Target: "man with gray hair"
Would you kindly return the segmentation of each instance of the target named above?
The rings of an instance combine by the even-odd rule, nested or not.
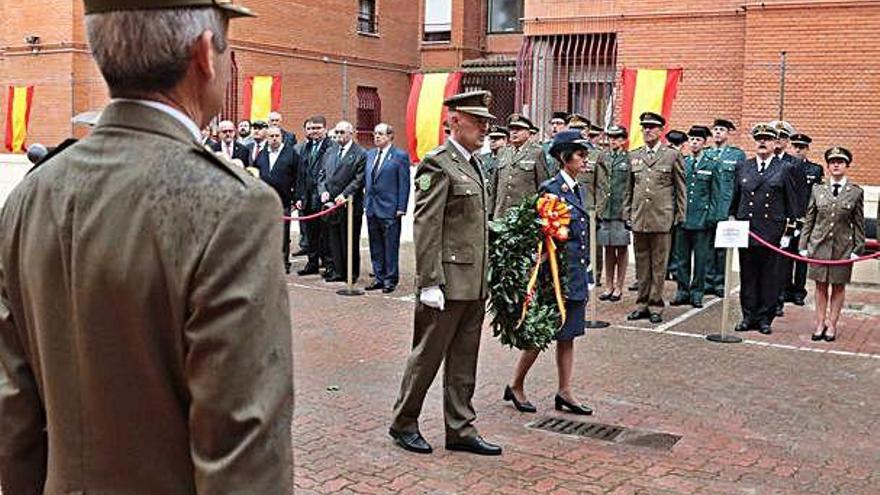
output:
[[[4,494],[81,493],[130,494],[288,494],[292,492],[291,418],[293,396],[290,316],[277,232],[282,211],[278,195],[251,175],[199,145],[199,129],[221,110],[230,71],[227,37],[229,18],[250,15],[248,9],[220,0],[84,0],[89,46],[113,98],[90,135],[36,166],[11,193],[0,214],[0,482]]]
[[[212,145],[212,150],[217,153],[221,153],[227,158],[231,160],[240,160],[243,167],[250,166],[250,157],[247,148],[235,138],[237,130],[235,125],[232,121],[224,120],[218,123],[219,141]]]
[[[284,144],[288,146],[294,146],[297,142],[296,138],[294,134],[285,130],[282,126],[282,121],[283,119],[282,114],[276,111],[271,111],[268,117],[268,123],[270,127],[276,127],[280,128],[282,132],[283,140]]]

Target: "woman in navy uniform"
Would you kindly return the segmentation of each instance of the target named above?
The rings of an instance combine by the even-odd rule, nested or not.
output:
[[[799,246],[801,255],[816,259],[837,260],[858,257],[865,247],[864,193],[862,188],[846,177],[846,171],[852,160],[851,151],[841,147],[835,147],[826,151],[825,158],[830,176],[826,182],[813,185]],[[837,324],[845,295],[845,287],[851,280],[852,264],[840,265],[809,265],[807,277],[816,282],[816,329],[811,340],[835,341]],[[828,289],[831,285],[830,313],[826,319],[829,304]]]
[[[574,414],[585,415],[593,414],[591,408],[578,402],[571,392],[574,353],[573,340],[585,334],[585,310],[590,279],[588,272],[589,260],[588,218],[584,193],[575,178],[585,168],[587,154],[590,149],[589,142],[582,138],[579,131],[566,131],[556,134],[549,153],[562,164],[562,169],[552,178],[540,185],[539,196],[548,193],[558,196],[570,207],[571,221],[569,228],[569,238],[566,243],[565,306],[567,316],[563,326],[556,335],[557,347],[558,392],[555,397],[555,410],[566,409]],[[504,399],[512,402],[520,412],[536,412],[536,408],[526,398],[524,391],[524,379],[539,354],[539,350],[524,350],[516,367],[512,384],[505,388]]]

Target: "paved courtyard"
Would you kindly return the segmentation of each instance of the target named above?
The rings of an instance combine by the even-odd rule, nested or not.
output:
[[[624,322],[635,296],[629,291],[620,303],[599,303],[599,317],[613,323],[609,328],[591,331],[576,342],[575,393],[597,411],[585,421],[627,428],[630,433],[662,433],[681,436],[671,449],[612,442],[538,430],[527,425],[543,416],[581,420],[552,410],[557,377],[552,351],[540,358],[526,385],[531,400],[539,409],[537,416],[521,414],[500,399],[518,354],[498,344],[486,326],[482,342],[475,399],[478,429],[488,439],[505,447],[502,457],[488,458],[443,450],[442,385],[438,377],[428,396],[421,421],[422,432],[436,450],[432,455],[416,455],[397,448],[387,434],[390,413],[410,344],[413,307],[411,245],[403,245],[401,286],[395,293],[346,298],[334,294],[341,284],[327,284],[316,277],[289,277],[294,327],[296,401],[294,420],[295,493],[564,494],[589,493],[632,494],[880,494],[880,374],[879,291],[865,288],[851,290],[837,343],[812,343],[811,301],[803,308],[789,306],[769,337],[751,331],[743,344],[710,344],[702,336],[716,331],[721,318],[722,301],[709,298],[704,309],[667,308],[663,326]],[[730,324],[737,320],[736,303]]]

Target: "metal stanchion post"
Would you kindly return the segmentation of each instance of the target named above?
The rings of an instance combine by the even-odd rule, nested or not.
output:
[[[589,216],[590,246],[590,255],[592,270],[594,276],[598,271],[595,265],[597,258],[596,233],[596,214],[595,209],[588,209]],[[604,328],[610,326],[609,322],[603,321],[596,319],[597,313],[597,298],[594,293],[589,299],[590,305],[590,315],[591,319],[586,320],[585,325],[586,328]]]
[[[354,209],[353,202],[354,198],[351,196],[346,199],[347,203],[347,237],[346,235],[347,246],[346,250],[347,254],[347,287],[337,291],[337,295],[350,296],[359,296],[364,294],[363,291],[354,287],[353,276],[353,249],[359,248],[359,246],[354,246],[353,220],[354,222],[353,213]]]
[[[722,305],[721,334],[707,334],[706,339],[713,342],[724,343],[738,343],[743,342],[741,338],[737,336],[728,334],[729,314],[732,271],[732,265],[734,252],[734,248],[726,248],[725,273],[724,298]]]

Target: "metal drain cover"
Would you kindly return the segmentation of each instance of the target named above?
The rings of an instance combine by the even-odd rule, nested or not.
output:
[[[595,439],[614,443],[653,448],[663,450],[670,450],[682,436],[664,433],[627,428],[627,427],[597,423],[576,421],[564,418],[549,416],[545,416],[527,424],[526,427],[557,433]]]

